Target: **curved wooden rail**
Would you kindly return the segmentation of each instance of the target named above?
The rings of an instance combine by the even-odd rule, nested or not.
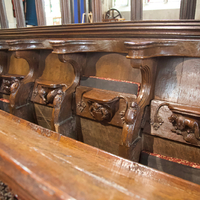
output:
[[[63,136],[58,133],[45,129],[7,113],[3,111],[0,111],[0,169],[0,179],[9,185],[18,195],[21,199],[57,199],[122,199],[137,199],[141,200],[154,199],[199,199],[200,193],[200,186],[181,179],[166,174],[127,160],[113,155]]]

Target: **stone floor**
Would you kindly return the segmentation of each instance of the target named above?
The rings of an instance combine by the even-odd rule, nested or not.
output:
[[[11,189],[6,185],[2,182],[0,180],[0,200],[18,200],[11,191]]]

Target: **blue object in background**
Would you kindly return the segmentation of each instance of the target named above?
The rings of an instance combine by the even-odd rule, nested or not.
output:
[[[29,25],[37,26],[38,25],[37,20],[36,9],[35,4],[35,0],[26,0],[26,24]]]
[[[82,21],[82,16],[84,12],[84,0],[74,0],[74,23],[79,23],[83,22]],[[79,11],[78,6],[78,1],[80,1],[80,22],[79,22],[79,18],[78,11]]]

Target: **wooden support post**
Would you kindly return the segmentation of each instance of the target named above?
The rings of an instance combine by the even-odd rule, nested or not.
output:
[[[143,0],[131,0],[131,20],[142,20],[143,18]]]
[[[102,7],[101,0],[92,0],[92,8],[93,18],[93,22],[102,22]]]
[[[71,5],[70,0],[60,0],[61,16],[62,24],[64,25],[72,23],[71,10]]]
[[[196,4],[196,0],[181,0],[180,15],[180,19],[195,19]]]
[[[16,14],[17,28],[22,28],[26,26],[25,23],[25,19],[23,5],[22,0],[14,0],[14,3]]]
[[[44,0],[35,0],[36,11],[37,17],[38,26],[44,26],[46,25],[46,21],[45,8],[45,4]]]
[[[1,28],[5,29],[3,28],[9,28],[7,16],[6,11],[4,0],[0,0],[0,20]]]

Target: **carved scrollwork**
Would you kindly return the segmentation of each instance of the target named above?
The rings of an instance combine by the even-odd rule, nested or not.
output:
[[[138,110],[138,106],[136,102],[132,102],[125,115],[125,123],[128,124],[134,124],[136,119]]]
[[[18,89],[20,85],[20,81],[17,79],[15,79],[10,88],[10,92],[13,93],[15,93]]]
[[[151,120],[150,124],[153,126],[154,130],[158,130],[160,127],[164,122],[161,116],[158,114],[160,109],[162,108],[160,107],[167,106],[168,106],[168,103],[164,103],[160,105],[159,106],[156,111],[154,118],[154,121]]]
[[[56,96],[55,97],[53,103],[54,107],[56,108],[60,107],[61,104],[63,100],[64,92],[63,93],[62,89],[59,89]]]
[[[47,92],[47,88],[45,88],[41,87],[38,92],[38,93],[40,97],[43,101],[43,102],[47,103],[47,98],[46,100]]]
[[[79,112],[83,112],[84,108],[85,110],[86,104],[82,99],[77,105],[77,108],[81,111]]]
[[[1,89],[2,91],[8,93],[8,94],[13,93],[15,93],[16,92],[20,85],[20,81],[17,79],[13,79],[15,80],[11,79],[11,80],[7,79],[3,79]]]

